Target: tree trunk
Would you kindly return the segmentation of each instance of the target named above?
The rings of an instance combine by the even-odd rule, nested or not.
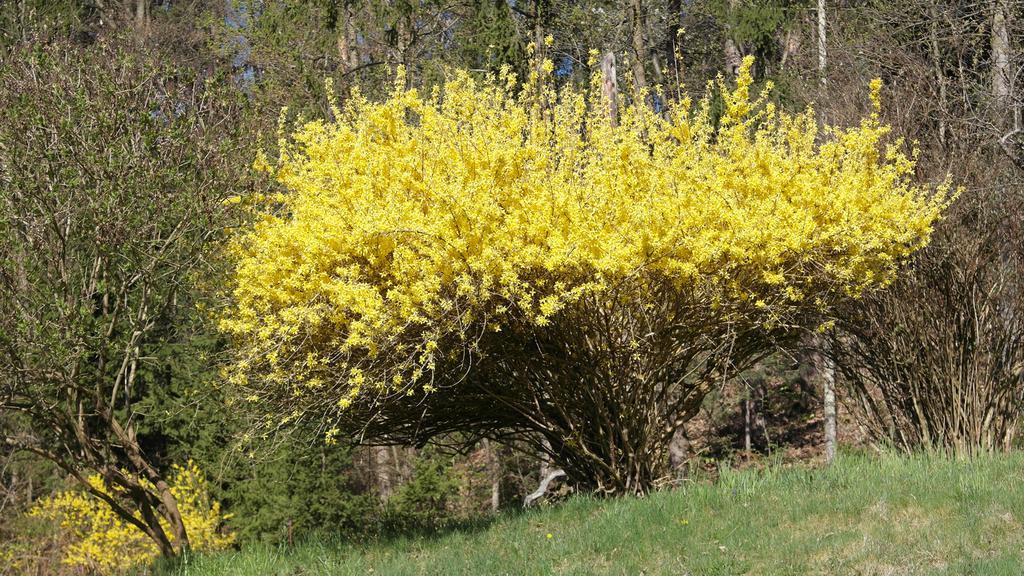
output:
[[[830,463],[834,460],[836,452],[837,433],[836,418],[837,418],[835,392],[835,367],[830,355],[827,352],[821,356],[821,365],[819,369],[819,376],[822,382],[823,392],[824,445],[824,455],[826,463]]]
[[[173,540],[172,549],[169,553],[162,551],[165,555],[173,556],[188,551],[190,547],[190,543],[181,512],[177,505],[177,501],[172,492],[170,486],[160,473],[146,460],[131,428],[129,428],[128,439],[125,446],[129,460],[136,469],[139,475],[149,481],[156,490],[156,497],[159,502],[159,516],[165,520],[169,526]],[[143,501],[136,501],[143,510],[147,507],[147,503]],[[114,425],[115,432],[121,427],[115,420]],[[117,434],[123,438],[124,434]]]
[[[343,74],[355,70],[358,66],[358,54],[356,50],[352,21],[353,17],[351,7],[346,5],[343,9],[341,18],[342,20],[336,32],[338,36],[336,40],[339,60],[341,64],[340,68]]]
[[[991,49],[992,57],[991,73],[992,93],[993,97],[1000,106],[1005,106],[1009,101],[1011,94],[1011,88],[1010,84],[1011,74],[1010,42],[1008,26],[1008,20],[1010,13],[1010,7],[1009,0],[992,0],[992,9]]]
[[[483,446],[487,456],[488,470],[491,482],[491,506],[492,512],[497,512],[500,507],[500,492],[502,472],[501,471],[501,463],[497,449],[493,446],[489,440],[483,439]]]
[[[668,446],[670,468],[677,479],[681,478],[685,471],[685,467],[690,449],[690,442],[688,438],[684,427],[680,426],[674,432]]]
[[[393,485],[391,472],[389,468],[390,454],[390,449],[386,446],[375,446],[373,450],[375,457],[374,465],[380,499],[385,502],[391,495],[394,487]]]
[[[601,63],[602,77],[602,89],[605,100],[608,104],[610,121],[612,126],[618,126],[618,89],[616,66],[614,53],[610,51],[604,55]]]
[[[667,26],[664,47],[664,52],[668,61],[672,64],[669,72],[674,75],[673,80],[677,88],[681,86],[683,80],[681,70],[682,63],[681,59],[682,51],[680,44],[683,30],[682,19],[682,0],[668,0],[668,13]],[[677,97],[681,97],[681,94],[677,93]]]
[[[538,489],[524,498],[524,507],[528,508],[545,495],[551,482],[558,478],[566,476],[565,472],[561,469],[548,470],[545,465],[542,469],[542,473]]]
[[[826,73],[827,63],[827,20],[825,0],[818,0],[817,7],[817,40],[818,62],[819,79],[823,89],[827,84],[827,77]]]
[[[725,41],[724,53],[725,57],[725,62],[727,73],[731,76],[737,75],[742,63],[743,58],[739,48],[735,41],[731,37],[727,37]]]
[[[831,463],[835,457],[836,447],[836,415],[835,392],[835,369],[830,356],[827,352],[822,358],[819,374],[822,381],[823,391],[824,447],[825,463]],[[823,89],[827,87],[827,17],[825,0],[818,0],[817,6],[818,66],[820,83]]]
[[[940,145],[945,149],[947,128],[946,118],[947,110],[947,89],[946,76],[942,64],[942,60],[938,36],[939,16],[937,3],[933,1],[929,7],[929,37],[932,66],[939,92],[939,105],[938,124]]]
[[[174,544],[167,535],[160,521],[160,516],[154,511],[153,506],[149,503],[146,491],[142,486],[136,483],[129,491],[130,498],[138,503],[138,508],[143,521],[148,528],[146,532],[149,537],[155,542],[161,555],[166,558],[174,558],[177,554],[177,550]]]
[[[743,56],[739,46],[736,42],[732,35],[731,27],[726,30],[726,35],[724,49],[725,66],[728,75],[733,76],[737,75],[742,62]],[[729,8],[731,12],[739,6],[739,0],[729,0]]]
[[[536,65],[539,73],[539,68],[545,46],[544,39],[544,24],[546,0],[534,0],[533,5],[533,40],[536,57]]]
[[[162,514],[167,520],[170,525],[175,544],[175,553],[179,554],[187,552],[190,548],[190,543],[182,515],[177,505],[177,502],[171,491],[169,484],[162,478],[156,478],[154,484],[156,487],[161,504],[162,510]]]
[[[645,70],[645,63],[648,57],[644,35],[645,30],[642,0],[632,0],[630,7],[630,18],[632,53],[631,64],[633,75],[635,100],[639,101],[648,86]]]
[[[798,28],[790,28],[785,34],[782,40],[780,64],[781,69],[785,69],[788,61],[799,53],[802,44],[801,35]]]
[[[135,3],[135,16],[134,14],[136,29],[141,34],[145,34],[147,27],[147,20],[148,4],[149,0],[136,0]]]
[[[747,458],[750,457],[752,450],[751,434],[752,422],[752,401],[749,396],[750,392],[748,390],[748,397],[743,400],[742,405],[744,420],[744,450]]]

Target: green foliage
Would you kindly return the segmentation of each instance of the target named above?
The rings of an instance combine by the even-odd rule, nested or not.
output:
[[[414,530],[436,530],[452,523],[458,519],[451,513],[450,509],[459,494],[459,480],[454,473],[451,460],[433,452],[428,449],[417,458],[411,480],[398,488],[387,501],[384,510],[384,528],[399,532]]]
[[[71,33],[83,31],[86,23],[92,20],[95,14],[88,4],[79,0],[11,0],[0,3],[0,49],[8,48],[20,42],[65,36]]]
[[[724,29],[724,34],[737,44],[743,54],[752,54],[756,56],[759,65],[756,73],[759,78],[766,77],[768,69],[778,62],[783,48],[781,40],[785,38],[785,32],[799,24],[799,17],[804,14],[811,3],[807,0],[709,0],[704,8],[717,24]]]
[[[234,515],[230,523],[244,542],[286,543],[290,537],[300,539],[316,533],[351,535],[374,531],[378,514],[378,496],[355,476],[350,449],[337,446],[326,446],[321,442],[308,443],[296,438],[285,438],[278,445],[255,458],[235,460],[222,479],[225,502]]]
[[[795,11],[808,5],[808,0],[739,0],[714,0],[710,3],[712,11],[727,28],[731,37],[738,42],[762,47],[773,41],[778,30],[792,24]]]
[[[497,74],[503,66],[507,66],[523,77],[528,60],[523,39],[517,32],[516,23],[506,0],[473,0],[466,23],[460,29],[459,51],[461,59],[469,68],[487,70]]]
[[[277,544],[318,533],[355,534],[373,532],[378,528],[379,504],[377,493],[357,476],[349,446],[326,446],[321,437],[311,438],[295,433],[278,438],[247,442],[242,440],[250,425],[246,412],[238,408],[230,394],[222,386],[216,368],[222,344],[219,339],[204,332],[202,320],[197,313],[182,323],[193,327],[192,336],[187,342],[169,343],[155,352],[158,360],[139,376],[145,391],[136,408],[147,416],[138,429],[141,440],[161,461],[174,462],[189,457],[210,474],[212,493],[231,514],[228,524],[241,543],[263,542]]]

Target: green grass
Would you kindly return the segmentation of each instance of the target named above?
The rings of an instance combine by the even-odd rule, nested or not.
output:
[[[408,537],[353,544],[314,541],[292,548],[250,547],[238,552],[193,557],[178,567],[162,571],[167,575],[262,575],[562,574],[733,575],[737,574],[1018,575],[1024,565],[1024,456],[1015,455],[955,461],[934,457],[875,457],[844,455],[833,467],[821,470],[771,468],[765,471],[725,471],[716,483],[695,483],[643,499],[627,498],[605,502],[581,497],[548,509],[503,516],[486,526],[449,532],[433,537]]]

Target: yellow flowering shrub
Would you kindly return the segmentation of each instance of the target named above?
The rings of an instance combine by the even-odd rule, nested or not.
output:
[[[68,490],[39,500],[29,512],[30,516],[49,521],[58,526],[65,536],[62,563],[72,567],[79,567],[105,574],[123,571],[149,563],[159,555],[156,544],[138,529],[122,519],[104,502],[82,490]],[[220,532],[220,527],[227,516],[221,513],[219,502],[210,500],[206,479],[195,464],[190,461],[184,466],[174,466],[171,476],[171,491],[176,500],[183,519],[192,549],[199,551],[224,549],[234,543],[234,535]],[[92,487],[109,495],[114,495],[97,474],[87,479]]]
[[[258,158],[257,166],[273,175],[281,193],[255,202],[257,217],[230,248],[236,263],[231,306],[220,322],[239,350],[230,379],[251,389],[251,400],[275,398],[296,408],[287,418],[308,416],[311,405],[342,420],[360,404],[386,413],[388,403],[407,396],[423,401],[441,387],[447,396],[491,370],[476,396],[495,393],[507,381],[532,377],[537,389],[553,385],[560,373],[609,361],[603,377],[576,376],[574,387],[600,386],[600,380],[650,381],[628,366],[629,362],[690,362],[698,353],[673,351],[680,341],[718,337],[711,327],[732,326],[732,333],[785,330],[805,323],[837,302],[890,282],[904,258],[927,243],[934,223],[949,199],[945,186],[930,191],[911,182],[914,160],[901,151],[902,142],[884,143],[890,129],[879,121],[879,82],[872,85],[873,110],[858,126],[820,130],[812,111],[786,115],[767,100],[770,87],[752,96],[751,59],[746,60],[733,87],[717,82],[725,103],[722,117],[713,117],[710,97],[669,103],[663,113],[625,102],[613,123],[596,75],[588,89],[549,87],[543,65],[522,85],[508,73],[479,80],[461,71],[429,94],[406,88],[401,78],[388,99],[374,103],[355,93],[327,120],[305,122],[280,139],[277,159]],[[683,302],[700,329],[665,326],[662,332],[632,322],[644,316],[669,315],[671,302]],[[550,348],[512,367],[500,357],[550,336]],[[550,439],[572,448],[582,426],[564,428]],[[571,349],[566,330],[599,330],[608,338],[577,337]],[[561,368],[535,369],[544,353],[562,358]],[[548,434],[531,415],[512,424]],[[530,403],[509,402],[508,411],[526,413]],[[556,400],[533,391],[537,406]],[[604,394],[609,401],[637,402],[635,398]],[[581,347],[594,350],[590,357],[573,357]],[[570,394],[567,402],[591,402]]]

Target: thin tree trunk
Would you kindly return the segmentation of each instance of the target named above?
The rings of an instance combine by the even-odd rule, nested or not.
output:
[[[612,126],[618,126],[618,89],[616,66],[614,53],[610,51],[604,55],[601,63],[602,75],[602,88],[605,99],[609,107],[608,111],[610,120]]]
[[[488,439],[484,439],[483,444],[487,457],[489,473],[491,481],[491,508],[493,512],[497,512],[500,507],[501,467],[500,459],[497,451]]]
[[[393,488],[392,477],[389,469],[390,453],[388,446],[377,446],[373,448],[375,459],[374,464],[380,500],[385,501],[390,498]]]
[[[929,21],[929,36],[931,52],[932,65],[939,91],[939,113],[938,124],[940,145],[945,149],[947,128],[946,120],[947,100],[947,91],[946,78],[942,64],[940,47],[938,36],[939,17],[937,4],[934,0],[930,6]]]
[[[146,478],[156,490],[156,496],[160,504],[160,516],[168,522],[174,542],[171,556],[187,551],[190,547],[190,543],[181,512],[169,485],[163,477],[145,458],[135,436],[134,429],[130,427],[126,430],[115,419],[111,418],[111,428],[124,445],[128,459],[139,475]],[[146,509],[144,503],[139,507]]]
[[[670,72],[674,75],[673,80],[678,90],[682,83],[681,71],[682,61],[681,63],[682,48],[680,44],[683,29],[682,22],[682,0],[668,0],[668,12],[667,27],[664,47],[664,51],[668,60],[672,64]],[[681,97],[681,94],[677,93],[677,97]]]
[[[633,76],[635,96],[637,101],[648,87],[645,69],[645,63],[648,56],[644,37],[645,31],[644,18],[642,0],[631,0],[630,19],[632,43],[632,53],[631,64]]]
[[[826,352],[822,357],[821,366],[819,372],[823,387],[824,451],[826,463],[831,463],[835,457],[836,449],[836,414],[835,391],[835,369],[830,355]],[[825,0],[818,0],[817,6],[818,50],[818,64],[819,78],[823,91],[827,86],[827,17]]]
[[[836,421],[837,417],[835,391],[835,366],[828,352],[821,356],[821,363],[819,374],[822,381],[823,391],[824,446],[824,454],[826,463],[830,463],[834,460],[836,452],[837,432]]]
[[[352,51],[349,43],[348,34],[348,18],[346,17],[339,28],[336,40],[338,55],[340,63],[341,73],[343,74],[355,68],[351,65],[352,59]]]
[[[345,42],[348,49],[348,58],[347,65],[349,71],[357,69],[361,65],[361,60],[356,23],[356,16],[351,6],[346,6],[344,12],[344,28]]]
[[[731,76],[737,75],[741,66],[743,57],[739,48],[735,41],[731,37],[727,37],[725,41],[724,53],[725,57],[725,62],[727,73]]]
[[[765,407],[765,400],[767,393],[764,381],[759,380],[757,388],[755,390],[755,406],[759,406],[755,413],[754,420],[752,426],[754,428],[760,427],[765,441],[766,452],[770,457],[772,444],[767,425],[767,421],[765,415],[767,411]]]
[[[148,0],[136,0],[135,5],[135,22],[137,31],[141,34],[146,33],[147,24]]]
[[[732,35],[733,30],[730,28],[726,30],[726,35],[724,47],[724,54],[726,70],[729,75],[733,76],[737,75],[742,62],[743,56],[739,47]],[[731,12],[739,7],[739,0],[729,0],[729,8]]]
[[[539,470],[539,486],[534,492],[524,497],[524,507],[529,507],[542,498],[547,492],[548,487],[553,480],[566,475],[565,471],[560,468],[551,468],[550,453],[552,449],[549,441],[545,440],[543,442],[545,450],[542,455]]]
[[[801,35],[798,28],[794,27],[787,30],[782,40],[782,52],[780,60],[780,67],[785,70],[788,61],[799,53],[801,46]]]
[[[821,84],[823,88],[827,85],[827,46],[826,42],[827,38],[827,20],[825,0],[818,0],[817,7],[818,64],[819,78]]]
[[[144,523],[150,529],[147,533],[156,543],[159,551],[162,556],[166,558],[171,558],[175,557],[178,551],[162,526],[160,518],[152,506],[147,500],[144,488],[136,482],[130,492],[132,499],[138,503],[138,508]]]
[[[536,72],[540,75],[543,58],[543,53],[545,49],[544,34],[544,12],[546,0],[534,0],[533,5],[533,41],[535,53],[535,66]]]
[[[744,450],[748,459],[752,449],[751,437],[752,419],[752,402],[748,392],[748,397],[743,400],[744,428]]]
[[[1011,75],[1010,41],[1008,25],[1008,20],[1010,13],[1010,7],[1009,0],[992,0],[992,18],[991,41],[992,60],[991,77],[993,98],[1001,105],[1007,104],[1011,95],[1010,79]]]

